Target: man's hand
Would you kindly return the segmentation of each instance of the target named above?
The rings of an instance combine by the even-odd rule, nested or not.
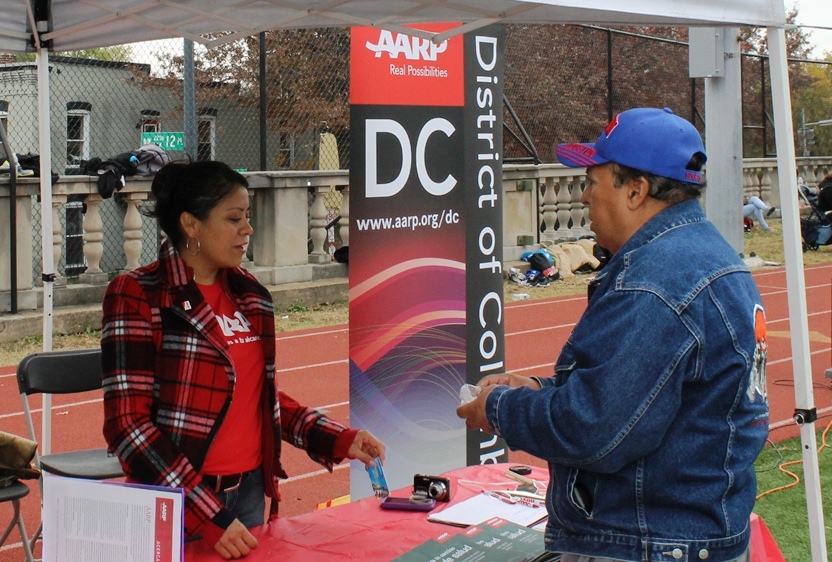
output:
[[[504,374],[489,375],[481,379],[477,384],[483,389],[488,386],[501,385],[506,385],[512,388],[528,387],[534,390],[539,390],[541,387],[537,381],[531,378],[513,374],[503,373]]]
[[[495,433],[487,419],[485,409],[487,397],[496,386],[506,385],[512,388],[528,387],[534,390],[539,390],[542,386],[535,380],[528,377],[504,373],[484,377],[477,384],[482,388],[474,400],[457,408],[457,415],[466,420],[466,426],[470,429],[478,429],[490,433]]]
[[[369,466],[375,466],[374,458],[378,457],[383,464],[385,457],[385,446],[381,441],[368,431],[364,430],[359,430],[347,453],[347,457],[351,459],[357,459]]]
[[[490,433],[494,432],[487,420],[485,410],[486,400],[491,391],[496,387],[495,382],[484,387],[482,379],[479,384],[483,387],[474,400],[458,407],[456,411],[458,416],[466,420],[466,426],[470,429],[480,429]]]
[[[242,523],[236,518],[225,531],[218,541],[214,546],[215,551],[219,553],[225,560],[242,558],[248,555],[252,549],[258,547],[258,541]]]

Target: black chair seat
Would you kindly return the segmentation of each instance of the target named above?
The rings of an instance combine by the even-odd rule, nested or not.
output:
[[[96,480],[100,480],[123,477],[123,473],[121,465],[117,457],[108,455],[107,450],[103,448],[58,453],[41,456],[40,461],[41,469],[54,475]]]
[[[28,495],[30,490],[28,486],[18,481],[15,481],[8,486],[0,488],[0,503],[16,500],[18,500]]]

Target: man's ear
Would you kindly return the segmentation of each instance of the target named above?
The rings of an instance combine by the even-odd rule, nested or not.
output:
[[[624,187],[627,191],[626,193],[627,197],[626,199],[628,208],[634,210],[642,206],[649,196],[650,187],[649,182],[646,177],[642,176],[628,180]]]

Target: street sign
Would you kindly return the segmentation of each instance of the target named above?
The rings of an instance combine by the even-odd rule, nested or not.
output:
[[[142,145],[147,144],[156,144],[166,151],[184,151],[184,132],[144,132],[141,136],[141,141]]]

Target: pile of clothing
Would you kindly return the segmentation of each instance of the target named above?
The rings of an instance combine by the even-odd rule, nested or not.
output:
[[[529,269],[524,273],[516,268],[510,268],[508,274],[510,280],[516,284],[536,286],[545,286],[558,279],[566,279],[574,277],[576,273],[586,273],[598,270],[605,266],[611,254],[597,244],[593,238],[583,238],[572,241],[561,242],[551,241],[541,242],[539,250],[522,253],[521,260],[529,263]]]
[[[106,199],[112,197],[113,193],[122,189],[126,183],[125,177],[135,175],[151,175],[155,173],[171,160],[168,155],[161,147],[154,144],[144,145],[137,150],[118,154],[107,160],[96,158],[81,161],[80,170],[82,174],[98,176],[97,187],[102,198]]]

